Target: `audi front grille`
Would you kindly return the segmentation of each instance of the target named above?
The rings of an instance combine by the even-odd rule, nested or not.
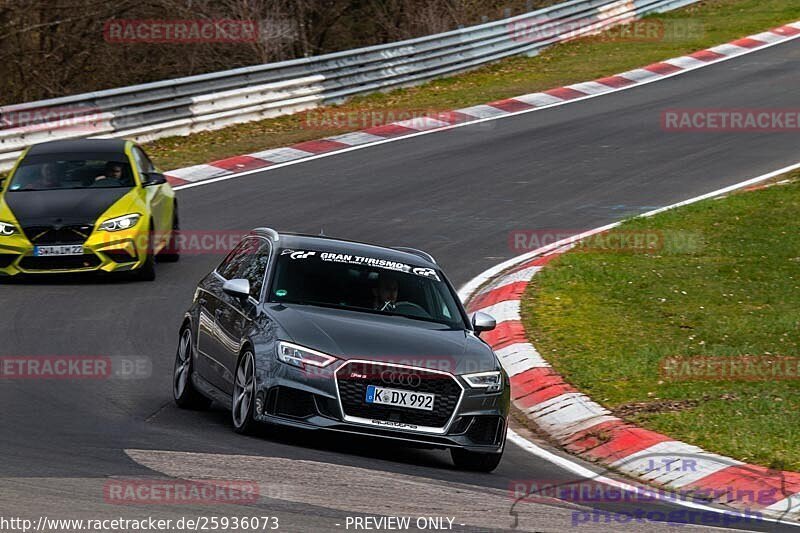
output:
[[[364,361],[348,361],[335,372],[340,402],[345,421],[364,423],[383,427],[441,434],[446,432],[462,398],[464,389],[453,375],[444,372],[387,363]],[[370,403],[366,402],[367,387],[371,385],[394,389],[434,394],[435,398],[432,411]]]

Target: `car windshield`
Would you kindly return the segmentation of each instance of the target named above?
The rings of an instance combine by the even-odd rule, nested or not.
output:
[[[277,260],[269,300],[275,302],[332,307],[380,314],[401,316],[405,318],[440,323],[454,329],[464,329],[464,322],[452,290],[437,270],[383,259],[315,250],[282,250]]]
[[[101,188],[131,188],[134,184],[132,170],[124,155],[100,154],[84,156],[59,154],[52,156],[34,156],[24,159],[14,173],[8,188],[9,191],[32,191]]]

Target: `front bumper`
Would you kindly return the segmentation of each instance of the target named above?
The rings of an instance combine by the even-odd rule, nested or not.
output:
[[[319,429],[396,440],[423,447],[444,448],[460,448],[472,451],[488,453],[498,453],[502,451],[505,439],[510,401],[510,389],[506,386],[502,392],[488,394],[477,389],[472,389],[465,385],[456,405],[448,415],[446,423],[433,427],[410,423],[406,420],[394,421],[385,412],[376,414],[375,418],[348,416],[347,408],[343,407],[335,370],[317,370],[311,375],[306,371],[278,363],[274,369],[278,375],[270,377],[260,376],[256,398],[255,417],[258,421],[309,429]],[[461,378],[448,375],[461,384]]]
[[[40,257],[34,256],[34,245],[26,236],[18,234],[0,239],[0,276],[13,276],[19,274],[49,274],[91,272],[96,271],[109,272],[133,270],[142,266],[147,258],[148,248],[148,232],[134,229],[115,233],[93,232],[84,243],[72,242],[62,244],[83,244],[84,255]],[[63,243],[46,243],[50,245]]]

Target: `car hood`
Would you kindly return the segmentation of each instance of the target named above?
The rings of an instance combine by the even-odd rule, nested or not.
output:
[[[448,329],[441,324],[361,312],[287,304],[270,304],[270,315],[276,319],[286,334],[286,340],[347,360],[352,359],[376,360],[443,370],[459,374],[499,369],[499,363],[489,347],[469,331]]]
[[[100,216],[129,192],[131,188],[85,189],[42,191],[8,191],[4,196],[5,201],[19,224],[23,227],[52,224],[57,223],[61,224],[86,223],[93,224]]]

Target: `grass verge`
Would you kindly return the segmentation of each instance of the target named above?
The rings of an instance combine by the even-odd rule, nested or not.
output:
[[[800,358],[800,237],[796,218],[800,208],[800,172],[794,172],[787,184],[705,201],[648,218],[628,221],[620,228],[620,232],[662,237],[656,250],[646,253],[585,246],[564,255],[535,277],[523,300],[523,319],[532,342],[567,380],[623,418],[708,450],[772,468],[800,471],[800,388],[797,362],[794,375],[785,380],[747,381],[740,379],[687,381],[661,371],[664,358],[679,356],[691,358],[779,355]]]
[[[345,125],[333,127],[332,120],[319,120],[320,109],[313,112],[310,118],[304,113],[233,126],[222,130],[198,133],[187,137],[171,137],[152,142],[146,148],[162,169],[173,169],[361,129],[381,124],[359,118],[374,112],[399,109],[408,114],[450,110],[611,75],[654,62],[712,46],[800,19],[800,4],[783,0],[708,0],[676,11],[647,18],[666,29],[662,39],[621,38],[619,30],[554,46],[534,58],[520,57],[509,58],[468,73],[430,82],[422,86],[355,98],[342,105],[323,109],[354,120],[344,120]]]

